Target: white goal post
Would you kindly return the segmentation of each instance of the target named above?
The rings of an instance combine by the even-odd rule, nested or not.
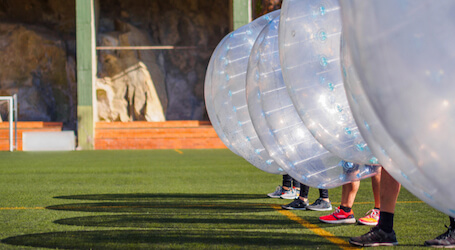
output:
[[[8,106],[9,112],[8,117],[10,118],[8,119],[9,125],[9,146],[11,153],[15,148],[17,151],[17,95],[15,94],[12,96],[0,96],[0,101],[8,101]],[[13,136],[14,138],[14,144],[13,141]],[[14,136],[13,133],[13,129],[14,131]],[[13,125],[14,122],[14,127]]]

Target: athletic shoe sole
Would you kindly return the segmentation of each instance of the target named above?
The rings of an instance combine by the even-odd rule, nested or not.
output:
[[[455,245],[447,245],[449,246],[445,245],[425,245],[426,247],[439,248],[455,248]]]
[[[322,222],[332,224],[352,224],[356,223],[356,219],[354,218],[350,218],[348,219],[332,220],[326,220],[318,219]]]
[[[366,225],[371,226],[375,226],[379,223],[377,222],[373,223],[369,222],[365,222],[358,220],[358,224]]]
[[[280,198],[280,195],[276,196],[270,195],[266,195],[270,198]]]
[[[280,206],[284,209],[287,210],[308,210],[305,208],[296,208],[284,206]]]
[[[331,211],[332,209],[332,207],[326,208],[315,208],[307,207],[308,210],[317,211]]]
[[[298,198],[300,196],[280,196],[281,199],[287,199],[294,200]]]
[[[362,243],[356,242],[349,240],[349,243],[356,246],[368,247],[385,246],[394,246],[398,245],[398,242],[390,242],[374,243]]]
[[[455,245],[447,245],[449,246],[445,245],[425,245],[426,247],[439,248],[455,248]]]

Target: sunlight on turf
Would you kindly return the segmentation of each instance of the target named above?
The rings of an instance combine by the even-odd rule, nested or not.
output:
[[[351,247],[348,242],[345,241],[337,237],[331,233],[321,228],[316,225],[312,224],[291,212],[291,211],[281,209],[281,207],[277,205],[271,205],[272,208],[289,218],[291,220],[295,221],[316,234],[326,239],[340,247],[342,249],[359,249],[356,247]]]

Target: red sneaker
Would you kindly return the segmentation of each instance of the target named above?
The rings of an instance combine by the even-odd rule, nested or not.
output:
[[[380,211],[377,209],[372,209],[368,212],[367,213],[365,217],[359,218],[358,223],[366,225],[375,226],[378,224],[379,217],[380,215]]]
[[[339,207],[334,210],[336,211],[329,215],[319,217],[319,219],[321,222],[333,224],[339,224],[344,223],[351,224],[356,222],[356,220],[354,216],[352,209],[351,212],[347,213],[342,210]]]

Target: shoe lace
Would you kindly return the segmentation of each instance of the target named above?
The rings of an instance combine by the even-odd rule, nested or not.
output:
[[[440,235],[437,237],[435,238],[439,240],[443,239],[446,239],[452,236],[450,235],[455,232],[455,228],[454,230],[452,227],[445,225],[445,226],[448,230],[444,233]]]
[[[369,218],[370,218],[377,215],[378,214],[378,210],[376,209],[370,209],[366,214],[365,212],[365,216]]]
[[[319,198],[312,204],[315,205],[320,205],[322,203],[322,199],[320,198]]]
[[[282,187],[280,184],[278,187],[277,185],[275,192],[272,193],[276,194],[280,193],[280,195],[282,191]]]
[[[291,194],[293,192],[293,188],[290,188],[287,190],[283,188],[282,191],[283,194]]]
[[[377,238],[377,231],[379,231],[379,227],[375,226],[376,227],[372,227],[369,232],[368,232],[361,236],[362,238],[373,239]]]

